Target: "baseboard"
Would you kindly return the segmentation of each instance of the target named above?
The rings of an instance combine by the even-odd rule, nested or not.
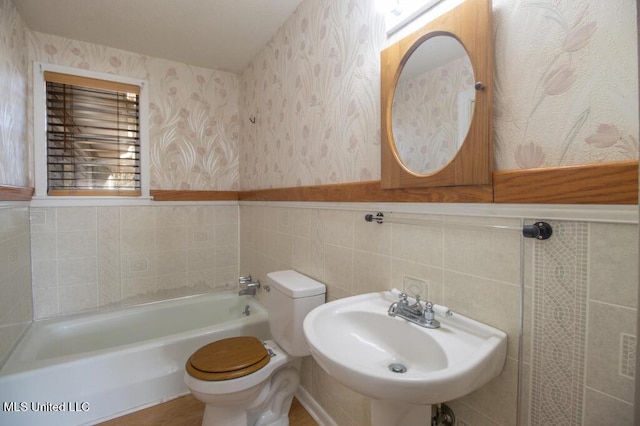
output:
[[[295,394],[295,396],[303,407],[320,426],[338,426],[337,424],[311,395],[307,390],[299,386]]]

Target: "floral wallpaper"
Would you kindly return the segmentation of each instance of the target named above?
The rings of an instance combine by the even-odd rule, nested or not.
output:
[[[495,111],[496,165],[498,169],[534,168],[635,159],[638,157],[638,91],[637,30],[635,1],[603,2],[591,0],[579,2],[548,1],[532,2],[505,0],[494,0],[496,73]]]
[[[273,38],[240,75],[241,93],[241,150],[240,169],[242,189],[295,186],[380,179],[380,108],[379,55],[384,39],[384,22],[373,6],[373,1],[308,0],[303,2]]]
[[[31,105],[23,106],[31,101],[24,83],[27,59],[143,78],[150,82],[151,187],[157,189],[227,190],[293,186],[374,180],[380,178],[380,107],[379,52],[398,38],[387,38],[382,17],[374,0],[305,0],[239,76],[73,40],[28,31],[10,0],[0,0],[0,69],[0,92],[7,101],[0,102],[0,184],[31,185],[33,178],[26,139],[31,141]],[[588,0],[582,2],[494,0],[495,82],[494,105],[495,163],[497,170],[606,162],[638,158],[638,134],[637,29],[635,5],[631,0],[611,3]]]
[[[410,170],[424,174],[431,173],[446,165],[456,154],[463,141],[470,122],[469,108],[473,108],[472,98],[467,98],[462,95],[471,92],[471,97],[475,95],[473,70],[469,58],[465,56],[451,61],[434,69],[408,79],[401,79],[397,84],[392,107],[392,122],[394,139],[402,143],[397,143],[398,153],[403,162]],[[464,113],[460,113],[459,108],[463,109]]]
[[[601,2],[590,0],[581,2],[504,0],[494,0],[495,82],[494,132],[496,169],[503,170],[638,159],[638,99],[635,3],[631,1]],[[241,188],[250,189],[371,180],[380,179],[380,140],[379,51],[397,40],[397,36],[387,40],[383,21],[373,1],[306,0],[241,74]]]
[[[27,28],[11,0],[0,0],[0,59],[0,114],[0,185],[26,186],[30,184],[27,143],[25,139],[27,58],[26,51],[26,34]]]
[[[150,123],[151,188],[169,190],[238,190],[238,145],[239,141],[238,96],[238,77],[233,74],[142,55],[93,44],[31,31],[29,39],[29,56],[31,60],[139,78],[149,81],[150,95]]]

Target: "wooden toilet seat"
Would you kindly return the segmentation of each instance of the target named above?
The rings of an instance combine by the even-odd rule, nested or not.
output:
[[[249,336],[242,336],[223,339],[204,346],[191,355],[186,364],[186,370],[194,378],[207,381],[218,381],[234,379],[248,375],[257,371],[269,363],[270,357],[268,352],[259,339]]]

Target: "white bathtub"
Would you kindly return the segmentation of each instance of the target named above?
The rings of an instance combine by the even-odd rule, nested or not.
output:
[[[217,339],[241,335],[253,335],[261,339],[269,339],[267,311],[251,297],[225,292],[164,301],[106,313],[79,316],[65,319],[34,322],[0,371],[0,425],[62,425],[91,424],[188,393],[183,381],[184,367],[187,358],[200,347]],[[243,314],[248,304],[250,315]]]

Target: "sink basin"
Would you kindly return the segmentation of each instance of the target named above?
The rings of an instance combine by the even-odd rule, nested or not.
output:
[[[451,316],[437,315],[443,310],[436,310],[437,319],[442,323],[439,329],[424,328],[399,317],[392,317],[387,314],[389,306],[398,300],[398,290],[375,293],[370,293],[342,299],[324,304],[308,314],[304,321],[304,333],[313,357],[322,368],[339,382],[357,392],[376,400],[394,401],[417,405],[429,405],[444,402],[461,397],[482,386],[501,373],[506,357],[507,337],[504,332],[456,313]]]

